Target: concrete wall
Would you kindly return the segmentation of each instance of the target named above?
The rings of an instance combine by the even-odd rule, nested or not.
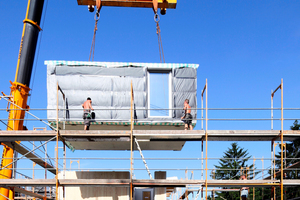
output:
[[[121,200],[129,200],[129,187],[65,187],[65,200]],[[80,172],[72,171],[70,172],[66,172],[65,179],[130,179],[130,172]],[[59,194],[60,200],[64,200],[63,199],[62,189],[60,189]],[[58,178],[63,178],[62,172],[60,173]]]
[[[166,200],[166,188],[164,187],[158,187],[154,189],[155,193],[155,197],[154,200]],[[155,179],[166,179],[166,171],[156,171],[155,174]]]

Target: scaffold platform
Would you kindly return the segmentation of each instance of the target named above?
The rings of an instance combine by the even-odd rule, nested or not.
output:
[[[64,140],[69,142],[75,149],[82,150],[92,149],[93,150],[130,150],[130,138],[131,132],[126,130],[91,130],[87,131],[81,130],[60,130],[59,134]],[[140,143],[141,149],[146,150],[181,150],[186,141],[200,141],[205,140],[205,130],[147,130],[133,130],[133,135]],[[280,141],[281,130],[207,130],[207,141]],[[0,140],[4,142],[12,142],[16,140],[23,141],[46,141],[56,136],[56,131],[49,130],[43,131],[31,131],[0,131]],[[284,141],[293,141],[300,138],[300,130],[283,130]],[[160,141],[169,141],[166,145],[162,146]]]
[[[130,179],[58,179],[59,185],[67,187],[75,186],[77,187],[81,186],[102,187],[130,187]],[[210,187],[265,187],[280,186],[280,180],[207,180],[207,185]],[[175,180],[153,179],[154,180],[146,179],[133,179],[132,182],[134,187],[185,187],[188,185],[205,185],[205,180]],[[33,179],[29,180],[9,179],[0,179],[0,186],[3,187],[29,186],[33,186],[35,187],[39,186],[43,187],[48,186],[55,186],[57,180],[53,179]],[[286,179],[283,181],[283,185],[287,187],[292,187],[296,185],[300,185],[300,180],[290,179],[292,180]]]

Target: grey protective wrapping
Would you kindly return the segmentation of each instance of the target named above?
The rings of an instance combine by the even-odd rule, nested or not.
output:
[[[175,118],[179,118],[182,116],[183,110],[178,110],[179,108],[183,108],[183,104],[185,99],[189,99],[189,105],[193,108],[197,108],[197,73],[196,69],[192,68],[176,68],[172,70],[173,74],[173,83],[172,81],[173,87],[173,104],[174,108],[178,108],[173,112],[173,117]],[[191,113],[193,117],[193,119],[196,119],[197,115],[197,114],[196,110],[192,110]]]
[[[128,65],[112,63],[112,66],[108,67],[109,63],[93,65],[85,65],[75,64],[77,65],[58,64],[46,61],[47,67],[47,72],[48,118],[50,122],[56,120],[57,90],[57,82],[65,96],[65,101],[61,92],[58,92],[58,104],[60,109],[66,109],[68,110],[59,112],[59,120],[82,121],[82,103],[90,96],[92,100],[92,105],[95,110],[96,117],[95,121],[130,121],[131,81],[133,85],[134,97],[135,113],[137,120],[144,121],[179,121],[182,114],[183,103],[185,99],[189,99],[192,108],[197,108],[197,67],[191,67],[187,65],[187,67],[183,64],[171,64],[167,65],[159,64],[146,64],[140,65],[137,63]],[[147,72],[150,67],[156,70],[165,70],[169,67],[172,71],[172,107],[181,110],[174,110],[171,118],[156,118],[154,119],[148,118],[148,93]],[[196,118],[196,110],[192,111],[193,118]]]

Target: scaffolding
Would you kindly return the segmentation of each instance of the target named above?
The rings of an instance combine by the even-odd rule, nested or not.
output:
[[[131,109],[130,130],[92,130],[88,131],[78,130],[64,130],[67,120],[63,121],[59,121],[59,111],[66,113],[66,109],[59,108],[58,103],[56,110],[57,116],[55,124],[50,124],[30,113],[30,109],[25,111],[37,120],[49,126],[52,130],[39,129],[35,130],[17,131],[0,131],[0,139],[2,143],[13,149],[23,155],[18,158],[14,158],[14,163],[20,160],[29,159],[41,167],[45,172],[44,178],[40,179],[36,179],[28,177],[24,179],[0,179],[0,186],[7,188],[14,188],[16,192],[25,194],[18,199],[27,199],[27,196],[42,199],[59,199],[59,191],[64,198],[65,187],[79,186],[102,187],[128,187],[130,192],[129,198],[132,199],[134,188],[139,187],[162,187],[169,188],[172,198],[183,199],[196,192],[195,199],[200,198],[208,199],[208,193],[223,190],[217,188],[224,187],[280,187],[281,195],[282,200],[284,196],[284,187],[300,186],[300,180],[296,179],[284,179],[284,173],[290,170],[296,170],[300,167],[300,162],[289,166],[286,165],[287,157],[284,158],[284,149],[285,141],[293,141],[300,138],[300,131],[296,130],[284,130],[283,125],[283,120],[296,120],[294,119],[284,119],[283,114],[284,110],[288,110],[283,108],[283,81],[271,94],[271,108],[261,109],[208,109],[208,86],[207,79],[205,85],[201,93],[201,108],[193,108],[201,111],[201,118],[197,120],[201,121],[201,130],[136,130],[134,127],[139,125],[134,116],[134,107],[133,103],[134,99],[132,84],[131,87]],[[216,169],[208,169],[208,161],[212,159],[208,157],[208,141],[271,141],[271,158],[253,158],[253,165],[256,160],[262,160],[262,166],[267,159],[271,162],[270,175],[264,178],[264,172],[269,169],[253,169],[262,171],[262,178],[259,180],[219,180],[209,179],[209,172]],[[78,143],[84,143],[88,145],[93,149],[93,145],[98,147],[99,150],[130,150],[130,158],[104,158],[98,157],[89,159],[98,160],[129,160],[130,168],[120,169],[130,171],[130,179],[65,179],[65,172],[71,169],[72,160],[78,162],[78,170],[80,170],[80,161],[89,158],[66,158],[66,147],[71,149],[75,148],[79,148]],[[190,158],[180,158],[184,161],[191,160],[201,161],[201,168],[190,169],[193,173],[192,178],[183,180],[175,179],[153,179],[150,171],[167,170],[179,170],[175,168],[166,169],[155,169],[147,166],[146,160],[163,160],[158,158],[145,158],[142,153],[144,149],[152,150],[157,147],[149,144],[162,142],[177,145],[183,145],[187,141],[197,141],[201,143],[201,158],[194,159]],[[236,121],[247,120],[251,121],[266,120],[271,121],[271,130],[208,130],[208,120]],[[208,110],[271,110],[271,119],[208,119]],[[35,154],[40,147],[43,147],[51,141],[55,141],[55,159],[49,157],[47,153],[47,147],[43,152],[44,158]],[[275,165],[275,148],[277,144],[281,144],[281,168],[277,169]],[[275,92],[281,89],[281,108],[273,108],[273,99]],[[40,141],[41,145],[32,145],[35,147],[31,150],[14,141]],[[139,179],[135,178],[134,170],[146,170],[151,179]],[[280,120],[281,124],[281,130],[273,130],[273,120]],[[145,168],[134,168],[134,163],[137,159],[143,161]],[[273,114],[273,110],[280,110],[281,114],[280,119],[274,119]],[[176,188],[187,188],[182,195],[175,195]],[[133,153],[137,148],[140,151],[141,159],[134,158]],[[119,146],[114,148],[100,145],[106,143],[112,146],[117,142]],[[60,91],[63,95],[63,92],[57,83],[57,103]],[[59,149],[63,150],[63,157],[59,157]],[[202,173],[198,177],[194,176],[194,171]],[[66,167],[67,160],[70,160],[70,169]],[[50,172],[54,178],[47,177],[47,172]],[[179,158],[168,158],[164,160],[179,160]],[[101,170],[112,171],[116,169],[109,168]],[[94,168],[83,169],[86,170],[99,170]],[[235,189],[231,189],[227,191],[238,191]],[[186,174],[188,169],[179,169],[184,170]],[[2,96],[4,100],[8,96]],[[62,129],[57,128],[61,124]],[[289,110],[300,110],[297,108]],[[205,117],[202,115],[205,110]],[[205,120],[205,130],[203,125]],[[63,161],[62,166],[59,161]],[[39,192],[35,188],[40,188]],[[64,145],[59,146],[60,142]],[[202,106],[205,102],[205,108]],[[173,150],[174,146],[169,149]],[[23,168],[15,168],[19,170]]]

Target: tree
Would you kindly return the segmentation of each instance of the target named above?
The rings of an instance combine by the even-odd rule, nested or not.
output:
[[[284,168],[300,162],[300,160],[298,159],[293,159],[296,158],[300,158],[300,139],[298,139],[286,144],[286,151],[284,147],[283,150],[283,156],[287,158],[284,162]],[[286,194],[286,198],[289,198],[300,197],[300,187],[287,187],[289,188],[284,188]],[[284,179],[298,179],[300,176],[300,171],[298,170],[293,170],[285,172],[285,176]],[[281,167],[281,150],[277,155],[276,153],[276,158],[277,158],[275,163],[277,168],[280,169]],[[300,130],[300,125],[296,119],[293,124],[293,126],[289,126],[291,130]],[[280,174],[278,174],[276,178],[280,179]],[[281,144],[279,144],[279,148],[281,149]],[[285,163],[286,161],[286,165],[285,167]]]
[[[219,165],[215,165],[216,169],[214,176],[212,174],[212,177],[216,179],[227,180],[238,180],[242,174],[246,175],[248,179],[253,179],[253,164],[249,166],[247,163],[251,156],[249,156],[248,150],[244,150],[246,149],[240,147],[237,143],[232,143],[230,148],[228,148],[228,150],[224,152],[225,155],[219,161]],[[222,199],[239,200],[240,198],[240,192],[236,191],[236,192],[229,191],[231,192],[221,191],[223,192],[217,192],[216,195],[217,195],[216,199]],[[227,187],[222,188],[227,190]]]

